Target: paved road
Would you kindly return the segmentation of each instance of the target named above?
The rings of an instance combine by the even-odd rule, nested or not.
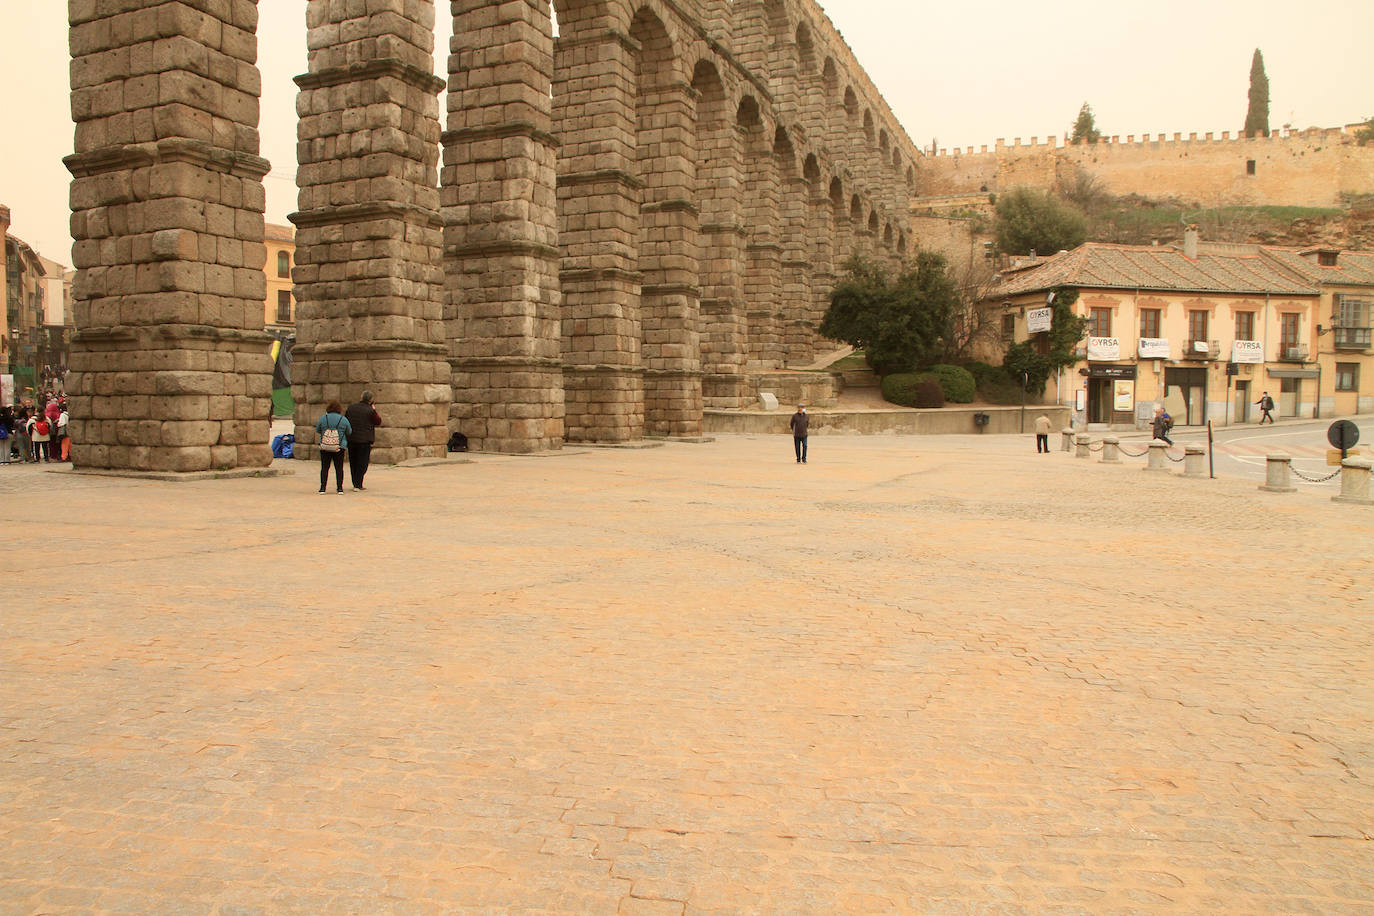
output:
[[[1327,454],[1331,447],[1327,440],[1327,431],[1334,419],[1307,421],[1284,421],[1279,424],[1260,427],[1253,424],[1228,428],[1220,427],[1213,430],[1215,446],[1212,458],[1216,474],[1261,482],[1265,479],[1266,458],[1270,454],[1287,454],[1293,459],[1292,467],[1306,477],[1327,478],[1336,468],[1327,464]],[[1188,445],[1207,445],[1206,427],[1178,427],[1171,436],[1179,449],[1173,453],[1181,457],[1181,447]],[[1348,417],[1361,428],[1361,451],[1367,457],[1374,453],[1374,417]],[[1339,478],[1315,482],[1307,481],[1296,473],[1292,478],[1295,486],[1310,487],[1333,493],[1339,490]],[[1139,450],[1139,443],[1130,440],[1128,447]]]
[[[573,450],[553,459],[476,456],[471,465],[374,469],[367,493],[316,496],[312,466],[290,477],[169,484],[0,468],[3,526],[16,576],[0,629],[0,913],[924,913],[1374,913],[1374,600],[1374,508],[1335,504],[1316,490],[1273,496],[1240,479],[1189,480],[1033,451],[1029,437],[812,437],[810,464],[794,464],[787,437],[737,437],[644,450]]]

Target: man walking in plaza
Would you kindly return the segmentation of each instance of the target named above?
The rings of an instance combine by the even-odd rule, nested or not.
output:
[[[798,404],[796,413],[790,418],[790,426],[794,440],[794,447],[797,463],[807,463],[807,448],[809,425],[809,416],[806,412],[804,405]]]
[[[1269,395],[1267,391],[1264,391],[1260,399],[1255,403],[1260,407],[1262,414],[1258,424],[1262,425],[1266,419],[1272,424],[1275,423],[1271,413],[1274,407],[1273,399]]]
[[[344,414],[352,428],[348,438],[348,452],[351,480],[353,488],[358,491],[365,490],[364,480],[370,461],[370,453],[375,440],[375,427],[383,425],[380,417],[373,405],[374,393],[366,390],[361,395],[360,401],[348,407]]]
[[[1035,421],[1035,429],[1037,453],[1049,453],[1050,450],[1048,437],[1051,430],[1051,422],[1047,415],[1042,414]]]

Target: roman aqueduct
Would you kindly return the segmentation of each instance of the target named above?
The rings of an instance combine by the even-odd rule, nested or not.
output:
[[[555,0],[454,0],[446,129],[439,129],[439,79],[433,74],[434,0],[308,0],[309,71],[298,78],[297,344],[294,377],[298,447],[308,457],[321,407],[371,388],[387,417],[373,459],[392,462],[443,454],[450,431],[462,430],[476,449],[532,453],[574,442],[623,443],[645,437],[699,437],[704,408],[738,408],[756,400],[749,374],[812,361],[820,343],[815,330],[840,263],[856,250],[895,260],[914,248],[907,217],[920,155],[820,8],[806,0]],[[255,0],[70,0],[74,152],[71,157],[77,335],[69,380],[74,464],[91,469],[191,471],[267,466],[271,365],[262,320],[266,160],[259,157]]]

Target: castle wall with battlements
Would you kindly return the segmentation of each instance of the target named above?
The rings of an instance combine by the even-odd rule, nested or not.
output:
[[[1358,144],[1354,127],[1273,132],[1270,136],[1250,138],[1230,134],[1149,134],[1105,137],[1096,144],[1061,145],[1058,137],[1000,140],[992,147],[944,149],[922,160],[917,189],[922,198],[998,192],[1021,186],[1047,189],[1081,169],[1098,179],[1106,190],[1117,195],[1136,193],[1155,198],[1177,198],[1194,206],[1251,205],[1339,207],[1344,195],[1374,193],[1374,143]]]

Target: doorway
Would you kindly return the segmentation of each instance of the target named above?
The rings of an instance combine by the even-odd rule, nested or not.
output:
[[[1246,380],[1236,380],[1235,385],[1234,412],[1233,417],[1235,423],[1248,423],[1250,418],[1250,382]]]
[[[1293,378],[1281,378],[1280,382],[1281,386],[1277,407],[1277,417],[1298,417],[1300,396],[1301,379]]]
[[[1108,378],[1089,378],[1088,385],[1087,422],[1098,424],[1108,424],[1112,422],[1113,397],[1113,380]]]
[[[1177,425],[1200,425],[1206,423],[1206,392],[1207,370],[1203,368],[1166,367],[1164,398],[1165,407]]]

